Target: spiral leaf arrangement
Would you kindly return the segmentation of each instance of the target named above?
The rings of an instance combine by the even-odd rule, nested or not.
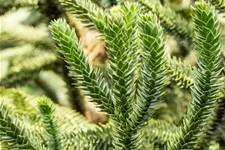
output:
[[[222,112],[224,115],[224,79],[222,61],[222,56],[220,38],[220,30],[216,12],[210,4],[203,1],[196,2],[193,11],[194,32],[192,33],[185,29],[180,30],[177,23],[173,21],[169,29],[174,29],[176,33],[185,37],[190,38],[194,35],[193,39],[199,60],[197,69],[189,66],[182,62],[168,56],[165,51],[165,47],[163,35],[163,29],[160,24],[160,16],[155,11],[151,12],[143,13],[143,6],[151,7],[141,1],[134,3],[124,3],[110,12],[97,7],[96,5],[86,0],[59,0],[66,9],[84,22],[87,26],[97,30],[101,33],[101,38],[104,39],[107,50],[107,78],[101,70],[91,65],[85,55],[76,35],[76,31],[67,24],[65,20],[59,19],[51,22],[49,29],[56,44],[59,53],[61,53],[75,84],[105,113],[109,115],[110,119],[106,125],[95,125],[89,123],[77,113],[61,106],[52,104],[48,98],[44,97],[39,97],[34,100],[29,101],[20,93],[16,91],[2,88],[1,98],[8,100],[3,102],[0,107],[0,140],[10,148],[23,149],[72,149],[83,150],[87,149],[96,150],[128,150],[161,149],[175,150],[186,149],[204,149],[204,143],[212,140],[213,132],[223,120]],[[162,120],[154,120],[154,114],[163,102],[163,97],[166,92],[165,87],[171,78],[182,87],[186,87],[191,90],[192,100],[189,105],[187,113],[184,117],[182,123],[177,126]],[[15,109],[15,113],[7,111],[11,109]],[[28,106],[22,107],[22,102]],[[28,138],[29,134],[33,139]],[[33,103],[37,101],[37,106]],[[14,103],[19,100],[20,103]]]

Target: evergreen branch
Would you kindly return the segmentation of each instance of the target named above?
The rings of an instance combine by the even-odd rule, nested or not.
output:
[[[69,64],[69,68],[71,76],[77,81],[77,86],[81,88],[85,93],[87,95],[91,97],[92,97],[93,101],[97,103],[102,110],[110,114],[113,114],[113,104],[111,98],[110,92],[109,90],[105,88],[104,84],[99,77],[98,79],[95,72],[95,71],[92,66],[88,63],[88,61],[85,57],[83,51],[77,41],[78,41],[74,31],[73,29],[72,32],[63,20],[57,20],[59,21],[52,22],[49,28],[52,33],[53,37],[53,38],[57,43],[59,47],[59,52],[63,54],[67,63]]]
[[[141,45],[142,53],[143,65],[141,68],[141,77],[142,79],[140,84],[140,88],[137,92],[138,96],[137,101],[134,106],[134,110],[130,116],[131,122],[133,127],[136,127],[140,125],[148,118],[153,114],[157,106],[161,101],[161,97],[164,93],[163,89],[165,82],[165,54],[164,49],[163,34],[162,30],[156,20],[156,16],[148,14],[146,15],[142,15],[138,23],[140,32]]]
[[[198,62],[199,70],[195,70],[196,76],[197,76],[194,82],[194,85],[191,89],[193,99],[190,105],[187,115],[184,119],[179,131],[178,132],[178,136],[175,140],[170,142],[168,149],[172,150],[185,149],[195,149],[202,145],[202,140],[210,129],[212,122],[213,116],[215,111],[218,106],[219,94],[218,96],[221,86],[225,83],[218,83],[221,71],[222,71],[221,58],[221,53],[220,49],[221,47],[219,37],[219,23],[215,13],[207,3],[203,2],[197,2],[194,9],[195,35],[195,43],[196,49],[200,58]]]
[[[83,129],[85,130],[89,128],[89,123],[85,117],[78,112],[75,111],[66,107],[56,105],[55,107],[56,109],[55,114],[58,118],[58,123],[63,132],[67,132],[74,131],[78,129]],[[66,112],[62,114],[61,112]],[[66,125],[65,123],[66,121]]]
[[[90,1],[86,0],[60,0],[60,3],[65,7],[66,11],[70,13],[76,15],[74,16],[82,20],[82,22],[84,22],[86,26],[90,27],[94,27],[92,22],[93,22],[91,18],[89,17],[92,15],[96,16],[96,12],[98,14],[103,14],[103,9],[102,9]],[[100,19],[101,15],[98,15],[98,18]]]
[[[218,147],[217,137],[223,138],[222,133],[215,128],[224,123],[224,110],[225,82],[223,66],[224,58],[221,59],[221,44],[219,38],[219,23],[214,10],[212,11],[210,5],[202,1],[195,4],[193,21],[195,33],[186,21],[181,18],[170,9],[161,5],[158,1],[149,0],[150,4],[143,0],[138,0],[142,7],[141,9],[137,3],[130,3],[113,7],[110,11],[99,8],[87,0],[59,0],[67,9],[92,28],[99,30],[106,43],[108,57],[107,76],[110,81],[105,85],[104,73],[90,65],[81,47],[75,34],[64,21],[60,19],[51,23],[49,28],[58,47],[58,51],[62,54],[68,69],[63,73],[71,75],[76,86],[84,91],[85,95],[91,97],[94,102],[98,104],[102,111],[106,112],[111,116],[108,125],[99,125],[91,124],[80,114],[65,107],[54,105],[45,97],[27,99],[20,93],[15,90],[1,88],[0,99],[6,99],[5,103],[0,106],[0,142],[5,144],[12,149],[53,149],[106,150],[113,149],[117,150],[160,149],[176,150],[183,149],[203,149],[207,146],[211,149]],[[175,58],[165,57],[162,29],[157,22],[156,15],[160,19],[165,29],[182,38],[192,39],[194,33],[196,38],[194,40],[199,59],[198,64],[199,68],[194,70],[188,65]],[[6,86],[22,79],[26,79],[35,75],[42,69],[48,68],[57,61],[55,54],[47,52],[41,55],[32,54],[33,57],[21,61],[19,65],[15,64],[14,56],[10,54],[5,56],[12,60],[12,66],[3,81]],[[152,119],[153,115],[158,107],[164,108],[163,112],[167,112],[177,106],[179,97],[186,102],[190,95],[186,90],[182,93],[176,89],[170,88],[172,95],[165,95],[166,101],[170,106],[165,109],[161,99],[164,92],[164,87],[170,79],[175,80],[179,86],[191,89],[193,99],[189,107],[187,114],[179,128],[174,125],[161,120]],[[36,45],[43,44],[44,47],[51,47],[52,41],[45,35],[46,41],[36,38],[14,37],[7,25],[11,23],[4,23],[3,30],[0,35],[4,37],[0,47],[5,48],[11,46],[9,42],[17,44],[23,44],[27,42]],[[187,106],[182,102],[182,107],[169,113],[184,112],[182,109]],[[147,13],[139,15],[143,8],[147,11],[151,10],[155,15]],[[178,115],[171,116],[173,122],[179,122],[181,114],[178,118],[174,119]],[[39,99],[38,112],[35,103]],[[48,14],[53,9],[45,8]],[[159,117],[165,118],[169,117],[163,114]],[[13,119],[7,114],[14,114]],[[161,113],[161,109],[155,113]],[[44,123],[40,122],[42,117]],[[23,57],[27,52],[22,53]],[[48,4],[54,1],[50,0]],[[218,4],[217,0],[214,5]],[[202,143],[210,143],[205,145]]]
[[[137,60],[134,57],[135,49],[136,51],[137,41],[135,40],[136,34],[136,24],[135,26],[136,18],[136,14],[138,14],[138,7],[135,5],[127,5],[119,10],[120,12],[114,16],[108,16],[108,20],[106,28],[103,32],[104,37],[105,35],[106,46],[109,50],[108,55],[108,60],[109,66],[108,70],[111,81],[112,81],[111,86],[114,99],[115,110],[116,110],[124,116],[124,120],[128,115],[129,109],[131,105],[133,99],[134,93],[134,83],[133,81],[135,64]]]
[[[193,31],[192,24],[186,20],[181,17],[181,16],[177,14],[171,9],[169,7],[163,6],[162,5],[159,1],[160,0],[138,0],[139,3],[148,11],[150,11],[156,15],[160,19],[161,23],[161,24],[168,32],[176,35],[181,38],[187,38],[188,40],[192,40],[193,34],[194,33]]]
[[[225,1],[223,0],[208,0],[214,7],[215,5],[215,7],[219,12],[220,13],[225,13]]]
[[[136,131],[134,132],[130,129],[130,125],[124,123],[128,116],[131,111],[132,101],[133,103],[135,92],[135,86],[133,78],[134,78],[137,61],[134,54],[136,53],[137,47],[137,36],[136,31],[137,27],[135,23],[139,9],[138,5],[134,4],[128,4],[118,8],[117,12],[112,15],[108,15],[105,21],[104,30],[100,30],[105,38],[106,46],[108,50],[108,61],[109,67],[107,71],[109,72],[110,83],[110,87],[112,90],[115,117],[112,118],[115,124],[115,132],[113,132],[114,143],[115,149],[137,149],[138,147],[139,139],[135,137]]]
[[[193,79],[194,73],[191,66],[181,61],[181,59],[178,59],[174,57],[172,59],[170,55],[168,58],[167,56],[167,63],[168,73],[172,79],[173,80],[177,83],[177,85],[181,87],[182,88],[190,88],[193,84]]]
[[[54,111],[53,105],[48,98],[44,97],[40,97],[40,100],[38,102],[38,107],[40,111],[46,131],[48,132],[49,138],[49,149],[54,150],[61,150],[60,133],[60,131],[59,131],[56,118],[54,114],[55,110]]]
[[[24,84],[24,81],[30,79],[40,72],[41,70],[51,68],[52,65],[57,62],[57,58],[55,54],[47,52],[43,53],[42,53],[32,58],[30,58],[21,62],[15,66],[11,67],[7,73],[1,80],[0,86],[1,85],[3,85],[7,87],[10,87],[16,84]]]
[[[27,130],[23,127],[21,127],[19,122],[18,121],[16,122],[10,117],[6,107],[1,102],[0,109],[0,140],[7,144],[10,148],[19,149],[37,149],[31,143],[28,137]]]

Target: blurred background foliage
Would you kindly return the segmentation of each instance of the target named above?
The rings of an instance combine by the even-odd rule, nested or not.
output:
[[[85,116],[88,121],[95,123],[106,123],[108,118],[97,109],[93,103],[89,102],[90,98],[84,96],[80,90],[73,85],[73,81],[68,74],[68,70],[65,66],[65,62],[59,57],[63,57],[56,50],[52,39],[47,28],[51,20],[56,19],[61,17],[66,19],[70,26],[76,28],[79,39],[81,44],[84,48],[86,54],[92,64],[96,67],[100,67],[104,72],[105,61],[107,60],[105,44],[98,37],[98,33],[85,27],[80,21],[64,10],[62,6],[55,0],[0,0],[0,63],[1,67],[0,74],[0,86],[8,88],[15,88],[21,90],[30,95],[45,95],[51,98],[54,102],[71,108]],[[179,125],[186,111],[187,105],[191,99],[191,94],[187,89],[178,87],[174,82],[167,86],[167,91],[164,97],[164,102],[156,112],[155,118],[162,119],[167,121]],[[172,34],[165,32],[166,46],[166,51],[173,56],[180,58],[193,66],[196,65],[196,57],[191,42],[183,38],[178,38]],[[190,6],[195,0],[161,0],[162,5],[169,7],[188,21],[190,21],[192,13]],[[118,4],[117,0],[91,0],[104,9],[109,9]],[[220,143],[221,149],[225,149],[225,125],[221,125],[216,133],[219,137],[215,140]],[[221,23],[221,37],[223,45],[222,50],[225,58],[225,21],[224,12],[218,16]]]

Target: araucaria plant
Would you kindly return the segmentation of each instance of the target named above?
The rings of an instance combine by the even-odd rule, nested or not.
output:
[[[75,29],[71,28],[62,18],[51,22],[49,28],[59,53],[61,53],[65,62],[75,83],[103,112],[109,116],[109,122],[105,125],[95,125],[89,123],[81,117],[77,119],[79,115],[66,108],[57,105],[53,105],[49,99],[43,96],[30,101],[25,99],[24,95],[14,90],[10,90],[2,88],[3,93],[1,96],[4,101],[0,106],[0,139],[7,149],[35,149],[40,150],[44,149],[59,150],[65,149],[88,150],[149,150],[153,149],[166,150],[199,150],[219,147],[212,143],[216,141],[214,134],[217,128],[220,124],[224,124],[225,104],[225,96],[224,91],[225,85],[223,62],[220,39],[220,25],[217,17],[217,13],[211,5],[203,1],[197,1],[193,7],[193,17],[194,27],[193,40],[198,59],[197,68],[192,69],[188,67],[181,62],[171,58],[165,51],[165,44],[163,30],[157,17],[154,13],[143,11],[144,8],[143,3],[124,3],[116,7],[111,11],[104,10],[85,0],[61,0],[62,5],[70,12],[83,21],[90,28],[97,30],[101,33],[100,38],[104,39],[107,50],[107,63],[105,72],[91,65],[85,56],[77,37]],[[166,87],[171,82],[171,78],[177,81],[178,85],[186,86],[190,89],[192,97],[186,114],[183,118],[182,123],[178,126],[153,118],[155,113],[163,101]],[[12,98],[20,102],[19,104],[12,102]],[[26,108],[20,106],[21,102],[27,105]],[[10,112],[9,109],[15,109],[15,112]],[[37,100],[37,107],[33,102]]]

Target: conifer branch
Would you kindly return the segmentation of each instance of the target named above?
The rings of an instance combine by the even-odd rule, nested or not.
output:
[[[71,76],[76,80],[74,81],[80,81],[76,83],[78,87],[79,87],[84,91],[86,95],[92,97],[93,101],[97,103],[102,110],[110,114],[114,111],[113,108],[113,104],[111,99],[111,95],[109,90],[105,88],[103,81],[100,80],[102,79],[97,78],[96,73],[94,69],[89,63],[87,59],[84,55],[83,51],[77,40],[74,30],[70,30],[68,26],[62,19],[59,20],[51,23],[51,26],[48,28],[52,31],[53,38],[57,43],[59,47],[59,52],[63,54],[67,63],[69,64],[69,68]]]
[[[223,9],[221,1],[217,0],[206,3],[202,0],[197,2],[194,9],[194,16],[190,26],[188,21],[184,19],[158,0],[138,0],[139,3],[116,1],[124,5],[118,5],[109,10],[97,6],[89,0],[60,0],[59,2],[70,12],[92,29],[100,31],[100,38],[104,39],[107,50],[108,59],[106,68],[107,76],[98,68],[93,67],[85,56],[75,32],[61,19],[52,22],[49,28],[65,63],[68,69],[64,72],[64,77],[68,78],[67,74],[71,76],[75,85],[79,88],[99,106],[101,110],[109,114],[110,118],[106,125],[89,123],[80,113],[68,108],[51,103],[47,97],[31,97],[14,90],[0,87],[0,99],[6,99],[4,105],[0,105],[0,144],[4,143],[11,149],[36,149],[40,150],[51,149],[104,150],[150,150],[165,149],[169,150],[192,149],[197,150],[219,148],[218,138],[222,139],[222,131],[218,137],[219,130],[224,123],[225,107],[225,82],[223,65],[225,59],[221,57],[221,45],[219,36],[220,32],[216,11],[212,9],[210,3],[218,10]],[[51,52],[32,53],[29,59],[13,59],[16,57],[10,52],[20,50],[11,48],[2,51],[4,62],[8,61],[12,64],[7,75],[2,79],[0,85],[11,86],[34,76],[41,70],[50,68],[53,64],[58,63],[55,53]],[[4,20],[1,34],[0,48],[16,47],[21,49],[21,44],[27,43],[37,46],[41,46],[52,50],[52,40],[41,30],[22,25],[14,25]],[[198,69],[193,68],[180,60],[165,55],[163,33],[157,18],[161,21],[161,25],[170,33],[179,37],[194,41],[198,57]],[[179,122],[182,115],[186,110],[186,103],[190,96],[187,90],[178,90],[178,86],[168,85],[168,94],[164,96],[164,86],[174,81],[181,87],[191,89],[192,99],[187,113],[179,127],[175,125]],[[54,1],[41,1],[36,5],[43,6],[42,13],[51,14]],[[19,55],[24,58],[32,47],[25,46]],[[64,64],[60,63],[55,70],[62,71]],[[169,123],[163,120],[155,120],[155,118],[165,118],[173,123]],[[109,7],[114,4],[115,0],[108,0]],[[171,111],[179,103],[180,108]],[[162,98],[166,98],[166,103],[162,103]],[[14,27],[19,29],[12,33]],[[71,80],[67,80],[67,84],[71,84]],[[46,3],[51,5],[41,5]],[[12,118],[9,114],[14,114]]]
[[[139,145],[138,144],[139,139],[135,137],[136,133],[131,130],[131,125],[123,123],[128,118],[131,111],[131,107],[134,99],[135,89],[135,85],[133,80],[135,73],[135,68],[138,60],[134,57],[137,50],[137,36],[136,32],[137,28],[136,23],[138,11],[139,8],[137,4],[127,4],[118,9],[117,12],[112,15],[108,15],[105,21],[104,30],[100,30],[105,38],[106,46],[108,50],[108,62],[109,66],[108,70],[110,79],[110,87],[112,91],[114,107],[114,112],[115,116],[112,118],[115,125],[115,132],[113,132],[114,142],[115,149],[138,149]]]
[[[200,147],[202,143],[202,139],[207,131],[208,132],[212,123],[212,119],[215,111],[218,106],[219,95],[218,94],[221,87],[224,83],[218,83],[222,69],[221,60],[221,47],[219,37],[219,23],[215,13],[209,5],[202,1],[203,2],[197,2],[194,9],[195,35],[195,43],[196,49],[200,58],[198,62],[199,70],[194,70],[197,76],[194,81],[194,85],[191,89],[193,99],[191,103],[187,114],[178,132],[178,136],[175,140],[170,142],[168,149],[172,150],[185,149],[195,149]]]
[[[141,43],[140,43],[142,51],[143,66],[141,68],[141,75],[142,81],[141,79],[140,88],[137,92],[138,96],[137,101],[134,106],[134,111],[131,113],[130,118],[134,128],[142,124],[147,118],[151,117],[155,110],[157,106],[161,101],[161,97],[164,92],[163,88],[165,81],[165,57],[163,37],[163,33],[154,15],[147,14],[147,15],[141,15],[138,24],[140,32],[140,37]]]
[[[127,5],[120,9],[118,13],[114,16],[108,16],[108,20],[106,28],[103,32],[105,38],[106,44],[107,49],[109,49],[108,56],[108,60],[109,66],[108,70],[110,78],[112,81],[111,86],[114,99],[115,108],[118,112],[123,114],[125,118],[127,117],[133,98],[134,92],[134,84],[133,82],[135,65],[138,61],[134,58],[134,54],[137,49],[136,32],[135,30],[137,29],[135,24],[136,20],[136,14],[138,14],[138,7],[135,5]]]
[[[97,150],[108,149],[112,147],[112,137],[110,133],[111,131],[112,126],[111,125],[101,126],[91,125],[88,123],[80,126],[80,128],[76,128],[65,131],[63,135],[62,136],[65,149],[67,147],[72,147],[75,149],[84,149]],[[88,129],[87,131],[84,127],[87,127]]]
[[[40,97],[38,103],[38,107],[40,111],[43,122],[45,126],[46,131],[48,132],[49,138],[49,149],[56,150],[61,150],[62,146],[61,148],[60,135],[61,137],[60,133],[56,118],[54,114],[54,111],[53,104],[51,104],[49,99],[43,96],[44,97]]]

